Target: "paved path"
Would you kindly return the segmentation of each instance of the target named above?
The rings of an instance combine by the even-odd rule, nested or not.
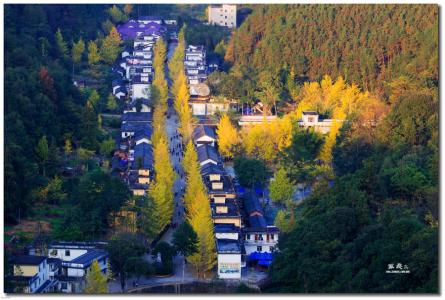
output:
[[[178,128],[179,122],[178,117],[174,109],[170,107],[167,112],[166,124],[166,128],[169,145],[170,154],[170,158],[177,177],[174,186],[174,213],[172,221],[172,225],[163,235],[160,240],[172,243],[173,233],[183,220],[185,216],[184,205],[182,200],[182,196],[185,189],[185,177],[181,163],[183,158],[182,147],[182,140],[178,132]],[[197,279],[192,267],[188,264],[184,264],[184,257],[179,255],[174,258],[174,274],[170,277],[154,277],[137,279],[132,277],[128,278],[124,292],[134,289],[133,282],[138,282],[139,287],[146,286],[152,286],[171,283],[187,283],[195,281]],[[108,282],[109,293],[121,293],[120,280]],[[167,58],[170,59],[177,44],[169,44]],[[151,254],[145,254],[144,259],[149,262],[153,262]],[[169,87],[172,83],[168,75],[168,66],[166,63],[166,74]]]

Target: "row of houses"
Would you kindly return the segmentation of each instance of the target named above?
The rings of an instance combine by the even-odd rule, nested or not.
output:
[[[197,125],[194,130],[192,137],[197,150],[201,173],[209,198],[213,221],[218,259],[218,277],[224,279],[241,279],[241,270],[248,265],[267,267],[270,263],[278,241],[279,231],[277,227],[267,224],[262,207],[255,193],[237,194],[233,183],[233,179],[224,169],[223,162],[217,150],[217,138],[213,127],[202,125]]]
[[[169,41],[177,41],[177,21],[169,19],[162,19],[158,17],[150,16],[143,16],[136,20],[130,20],[124,24],[118,26],[117,29],[120,35],[123,40],[133,40],[133,47],[124,49],[121,55],[121,59],[114,69],[121,76],[113,82],[113,93],[118,99],[130,98],[133,102],[139,99],[150,99],[150,91],[153,75],[153,48],[159,38]],[[144,102],[144,109],[148,109],[146,104]]]
[[[105,249],[107,242],[53,242],[48,245],[47,249],[43,249],[36,247],[28,247],[25,255],[14,256],[11,261],[13,273],[5,278],[7,284],[5,289],[7,293],[52,293],[56,292],[63,293],[81,293],[85,287],[86,281],[86,277],[94,261],[97,261],[101,272],[107,277],[109,273],[109,264],[108,253]]]
[[[155,17],[142,17],[137,21],[131,20],[118,29],[123,39],[130,36],[134,38],[132,49],[125,49],[122,53],[122,59],[119,66],[121,69],[119,82],[128,86],[128,92],[126,96],[126,102],[121,119],[120,135],[117,141],[118,146],[113,159],[113,170],[123,181],[127,183],[133,195],[140,196],[145,195],[153,176],[153,149],[151,139],[152,131],[152,104],[150,98],[150,90],[154,73],[153,64],[153,52],[154,46],[159,38],[166,38],[166,33],[174,31],[176,24],[176,20],[165,20]]]
[[[189,44],[185,51],[184,64],[185,72],[188,80],[190,93],[189,104],[194,116],[203,116],[212,115],[219,111],[227,111],[229,108],[229,104],[221,101],[215,101],[210,94],[210,89],[206,82],[208,74],[218,69],[218,63],[214,61],[207,62],[205,46],[199,45],[197,46]]]

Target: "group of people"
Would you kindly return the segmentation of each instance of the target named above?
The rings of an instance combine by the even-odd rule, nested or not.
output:
[[[177,143],[176,145],[172,145],[169,150],[169,153],[174,156],[172,157],[177,157],[179,163],[181,163],[181,161],[183,157],[183,151],[184,151],[183,147],[181,143]],[[185,175],[183,170],[178,166],[179,167],[174,166],[174,168],[175,172],[179,175],[181,179],[185,179],[184,178]],[[182,136],[180,135],[176,129],[174,136],[170,137],[170,142],[172,143],[175,139],[179,141]]]

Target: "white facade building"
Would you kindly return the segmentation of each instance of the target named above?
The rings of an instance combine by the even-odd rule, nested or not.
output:
[[[236,19],[236,5],[226,4],[220,5],[209,5],[208,10],[208,23],[230,28],[234,28],[237,26]]]
[[[241,266],[242,268],[241,259],[241,251],[240,246],[238,240],[226,239],[217,239],[217,248],[218,256],[217,254],[218,266],[218,277],[224,279],[237,279],[241,278]]]

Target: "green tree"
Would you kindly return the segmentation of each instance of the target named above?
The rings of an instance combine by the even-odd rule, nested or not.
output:
[[[76,204],[76,220],[85,237],[91,239],[103,236],[111,225],[111,221],[115,219],[115,215],[129,198],[130,194],[127,185],[117,178],[113,177],[99,169],[96,169],[82,176],[73,196]]]
[[[281,168],[274,174],[274,178],[271,181],[269,187],[271,200],[282,205],[287,203],[287,201],[291,200],[294,192],[294,186],[288,177],[285,168]]]
[[[58,28],[57,32],[56,30],[55,38],[57,50],[59,57],[64,58],[66,58],[68,55],[68,48],[66,43],[63,38],[60,28]]]
[[[115,96],[111,93],[110,93],[107,98],[107,109],[111,111],[117,110],[118,106]]]
[[[72,152],[72,144],[69,138],[67,138],[66,140],[65,138],[64,151],[66,155],[70,155]]]
[[[43,176],[45,176],[46,172],[46,163],[48,162],[49,156],[49,151],[48,142],[46,136],[43,136],[39,141],[35,149],[36,154],[39,161],[41,165],[43,173]]]
[[[63,201],[67,198],[67,194],[64,190],[62,186],[63,182],[61,178],[57,176],[55,176],[48,184],[46,188],[45,187],[46,193],[46,200],[52,204],[58,204],[63,203]]]
[[[112,65],[117,58],[119,54],[121,41],[120,36],[116,28],[114,26],[110,31],[109,33],[102,42],[101,49],[100,54],[101,52],[101,58],[107,63]]]
[[[242,157],[237,157],[234,161],[234,167],[237,179],[238,179],[241,186],[249,188],[253,188],[257,184],[263,186],[266,182],[269,175],[269,171],[266,165],[262,161],[254,159],[250,159]]]
[[[93,89],[90,94],[87,101],[88,102],[94,107],[97,107],[98,103],[100,99],[100,95],[98,93],[95,89]]]
[[[73,43],[72,50],[72,57],[73,63],[78,64],[81,62],[82,56],[85,50],[85,44],[81,37],[77,43]]]
[[[114,23],[118,23],[125,22],[127,18],[124,14],[120,9],[120,8],[115,5],[112,6],[114,7],[109,8],[108,11],[107,11],[111,18]]]
[[[142,257],[131,257],[128,261],[126,265],[126,272],[135,276],[138,281],[142,276],[150,276],[153,272],[151,265]]]
[[[144,234],[149,241],[153,241],[157,236],[162,229],[159,222],[160,216],[159,218],[159,213],[155,204],[153,197],[149,194],[142,198],[141,211],[141,216],[137,219],[138,225],[139,230]]]
[[[111,137],[106,140],[103,141],[100,146],[100,154],[106,157],[110,157],[111,154],[115,148],[115,142]]]
[[[100,53],[99,53],[97,45],[95,41],[90,41],[88,44],[88,63],[90,66],[91,67],[95,66],[101,59]]]
[[[110,241],[107,248],[109,255],[111,265],[112,269],[120,278],[121,288],[123,292],[125,288],[128,270],[134,258],[139,258],[143,256],[145,252],[145,248],[142,242],[135,234],[127,233],[122,233],[113,237]]]
[[[103,274],[101,270],[97,261],[96,259],[92,264],[89,271],[86,276],[86,286],[84,290],[84,293],[89,294],[100,294],[107,293],[108,291],[107,280],[107,276]]]
[[[198,251],[197,244],[198,246],[198,239],[197,235],[190,224],[186,221],[184,221],[173,234],[173,244],[175,248],[177,253],[180,253],[186,257],[192,255]]]

